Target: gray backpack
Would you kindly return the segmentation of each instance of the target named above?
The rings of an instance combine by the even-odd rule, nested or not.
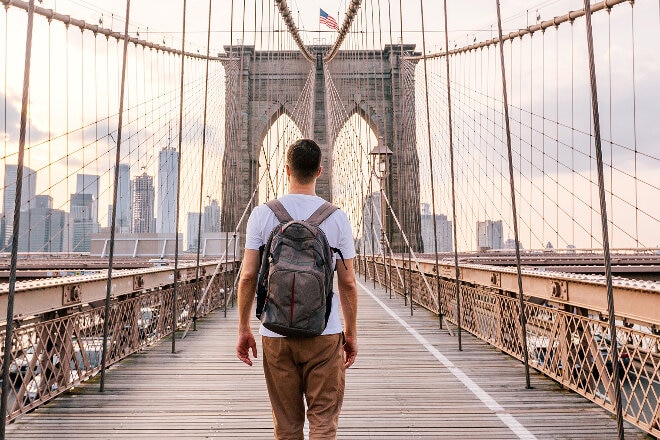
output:
[[[332,306],[333,286],[333,256],[336,251],[343,258],[339,250],[330,246],[324,233],[319,226],[322,222],[339,208],[325,201],[307,220],[294,220],[278,200],[272,200],[265,204],[273,211],[280,223],[272,230],[265,245],[261,249],[261,264],[258,277],[257,292],[257,316],[266,328],[284,336],[293,337],[308,337],[320,335],[325,330]]]

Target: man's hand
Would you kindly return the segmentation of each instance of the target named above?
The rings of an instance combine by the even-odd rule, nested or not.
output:
[[[245,331],[239,331],[239,333],[236,348],[236,353],[238,358],[247,365],[252,366],[253,364],[249,354],[251,348],[252,350],[252,355],[255,359],[257,356],[257,350],[255,338],[250,330]]]
[[[345,354],[344,358],[345,364],[344,362],[345,368],[350,368],[353,364],[357,355],[358,351],[357,342],[357,337],[350,337],[346,336],[345,341],[343,347]]]
[[[250,327],[250,317],[255,296],[259,266],[259,250],[246,249],[243,258],[241,275],[238,285],[238,310],[239,314],[238,333],[238,338],[236,348],[237,358],[250,366],[254,365],[249,355],[250,348],[255,359],[257,355],[256,343]]]

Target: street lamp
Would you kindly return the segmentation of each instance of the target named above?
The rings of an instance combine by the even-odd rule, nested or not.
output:
[[[385,219],[386,213],[384,195],[384,188],[389,175],[390,157],[393,153],[384,142],[383,137],[382,136],[378,138],[378,142],[370,153],[372,165],[372,174],[379,180],[380,192],[380,204],[381,212],[380,221],[381,235],[380,239],[383,253],[385,249]]]

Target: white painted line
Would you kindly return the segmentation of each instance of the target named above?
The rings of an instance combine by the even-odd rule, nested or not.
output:
[[[496,413],[499,419],[521,440],[537,440],[537,438],[522,425],[515,417],[510,414],[485,391],[456,366],[420,334],[377,297],[374,293],[357,280],[357,284],[364,290],[389,314],[402,326],[445,367],[475,395],[487,408]]]

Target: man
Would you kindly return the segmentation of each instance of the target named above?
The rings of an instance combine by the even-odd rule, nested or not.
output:
[[[309,338],[285,338],[261,326],[264,371],[273,414],[275,439],[303,440],[306,400],[310,439],[335,439],[339,415],[343,401],[346,369],[354,363],[357,352],[356,317],[357,311],[357,292],[353,262],[355,251],[351,226],[345,213],[338,209],[319,226],[327,236],[329,244],[342,252],[345,264],[336,264],[338,294],[334,292],[331,313],[323,335]],[[238,359],[252,367],[251,355],[257,357],[256,343],[250,325],[259,268],[259,247],[265,243],[271,230],[279,223],[274,213],[264,204],[253,209],[247,224],[245,252],[238,290],[239,326],[236,350]],[[289,193],[278,200],[295,220],[305,220],[325,202],[315,192],[316,180],[321,173],[321,150],[313,140],[301,139],[292,144],[287,151],[286,171],[289,182]],[[339,313],[339,301],[344,321],[343,334]]]

